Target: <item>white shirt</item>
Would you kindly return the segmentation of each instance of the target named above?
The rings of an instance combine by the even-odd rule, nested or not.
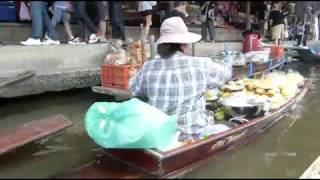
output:
[[[139,1],[139,4],[138,11],[141,12],[148,10],[152,10],[152,7],[156,5],[158,3],[155,1]]]

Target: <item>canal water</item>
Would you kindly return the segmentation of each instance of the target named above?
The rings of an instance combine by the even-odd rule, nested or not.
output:
[[[92,160],[100,153],[100,149],[89,139],[84,130],[83,124],[83,120],[85,113],[91,104],[97,101],[112,101],[113,99],[109,97],[95,94],[88,89],[81,89],[58,93],[53,93],[14,99],[0,99],[0,129],[14,127],[21,123],[44,118],[57,114],[63,114],[73,122],[73,126],[55,135],[30,144],[0,157],[0,178],[45,178],[60,174],[75,168]],[[289,116],[281,120],[280,122],[248,144],[243,145],[232,151],[219,157],[211,162],[193,171],[185,176],[187,178],[298,178],[304,171],[320,154],[319,132],[320,122],[320,110],[319,106],[320,102],[320,68],[313,68],[299,63],[291,66],[303,73],[306,77],[310,77],[314,79],[314,85],[303,100]]]

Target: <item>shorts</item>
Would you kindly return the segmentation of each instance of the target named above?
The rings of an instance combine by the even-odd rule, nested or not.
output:
[[[67,23],[70,22],[71,15],[70,14],[67,10],[55,7],[54,8],[54,13],[52,19],[52,23],[55,28],[56,24],[57,24],[62,21],[63,23]]]
[[[151,10],[147,10],[139,12],[140,14],[140,15],[144,17],[152,14],[152,10],[150,9]]]
[[[106,21],[110,19],[109,12],[109,2],[105,1],[98,1],[96,2],[98,11],[99,18],[100,22],[102,19],[102,21]]]
[[[282,39],[284,36],[284,24],[281,24],[274,26],[271,28],[272,34],[272,38],[273,40],[278,39]]]

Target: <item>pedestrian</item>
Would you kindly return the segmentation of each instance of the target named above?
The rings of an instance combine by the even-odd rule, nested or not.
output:
[[[266,35],[266,32],[267,14],[266,14],[268,10],[268,6],[267,1],[264,1],[261,7],[258,9],[257,14],[259,26],[259,31],[261,39],[264,39]]]
[[[305,26],[303,18],[299,18],[296,28],[297,28],[296,34],[296,38],[297,42],[296,46],[302,46],[302,43],[305,32]]]
[[[98,11],[99,19],[99,32],[100,42],[107,42],[106,34],[107,28],[107,26],[109,26],[110,17],[109,12],[109,2],[107,1],[96,1]]]
[[[87,2],[85,1],[72,1],[72,4],[75,15],[78,22],[79,32],[79,37],[75,38],[74,40],[69,43],[72,44],[86,44],[86,28],[90,33],[88,43],[95,43],[99,42],[100,38],[97,36],[98,32],[94,24],[88,15],[86,8]]]
[[[31,37],[26,40],[21,42],[22,45],[57,45],[61,43],[58,39],[57,41],[56,33],[53,27],[52,22],[48,14],[48,3],[45,1],[30,1],[32,25],[32,33]],[[42,36],[45,34],[44,29],[46,29],[48,33],[48,39],[46,40],[40,41],[42,40]]]
[[[285,24],[284,16],[282,12],[280,11],[280,7],[277,1],[276,3],[275,1],[274,6],[274,10],[271,11],[269,16],[269,20],[271,27],[271,32],[273,41],[274,39],[274,44],[276,45],[280,45],[281,40],[284,38]]]
[[[146,43],[148,40],[148,36],[150,28],[152,24],[152,17],[153,7],[156,6],[157,2],[155,1],[139,1],[139,5],[138,10],[140,14],[144,19],[144,31],[143,38]]]
[[[123,1],[109,1],[111,23],[112,31],[112,38],[114,39],[118,39],[125,40],[125,33],[123,16],[124,12],[123,11],[122,4],[123,6]]]
[[[202,41],[207,41],[207,29],[208,29],[211,43],[212,42],[214,42],[215,29],[214,25],[215,17],[215,9],[216,7],[213,1],[201,1],[200,4],[200,20],[202,23],[201,31],[202,37]]]
[[[188,2],[186,1],[174,1],[173,7],[174,5],[173,9],[168,12],[165,16],[163,20],[163,21],[168,18],[175,17],[181,17],[185,22],[185,18],[189,15],[188,14],[186,9],[188,5]]]
[[[231,78],[232,72],[232,63],[217,63],[208,58],[195,57],[184,55],[188,44],[195,43],[201,39],[201,35],[189,32],[182,18],[178,17],[172,17],[167,19],[161,24],[160,31],[160,38],[157,40],[159,57],[145,62],[138,73],[130,79],[130,89],[133,96],[146,98],[149,104],[159,109],[163,112],[171,116],[173,115],[177,117],[177,127],[180,132],[179,141],[198,140],[202,138],[201,135],[207,126],[206,100],[203,95],[207,90],[218,88]]]
[[[72,10],[71,3],[70,1],[55,1],[54,3],[54,7],[52,21],[53,27],[55,28],[57,24],[61,21],[63,22],[64,27],[66,34],[67,32],[68,39],[68,43],[71,43],[75,38],[72,32],[70,22],[71,14]]]

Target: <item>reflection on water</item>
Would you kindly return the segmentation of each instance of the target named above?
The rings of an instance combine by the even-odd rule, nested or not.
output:
[[[0,157],[0,178],[43,178],[72,169],[92,160],[100,150],[88,137],[84,131],[83,124],[84,114],[92,103],[96,101],[111,100],[104,96],[98,96],[92,93],[87,89],[58,93],[48,94],[23,98],[6,100],[0,100],[0,130],[3,128],[13,127],[21,123],[43,118],[59,113],[63,114],[71,120],[75,124],[73,126],[56,135],[30,144],[4,156]],[[188,178],[295,178],[299,177],[303,172],[320,153],[319,132],[320,122],[318,117],[320,113],[319,105],[320,101],[320,85],[319,81],[320,75],[320,68],[310,68],[304,65],[296,64],[292,67],[297,69],[305,75],[314,79],[315,83],[312,89],[289,116],[283,119],[269,130],[259,136],[253,141],[221,156],[216,160],[193,171],[185,176]]]

